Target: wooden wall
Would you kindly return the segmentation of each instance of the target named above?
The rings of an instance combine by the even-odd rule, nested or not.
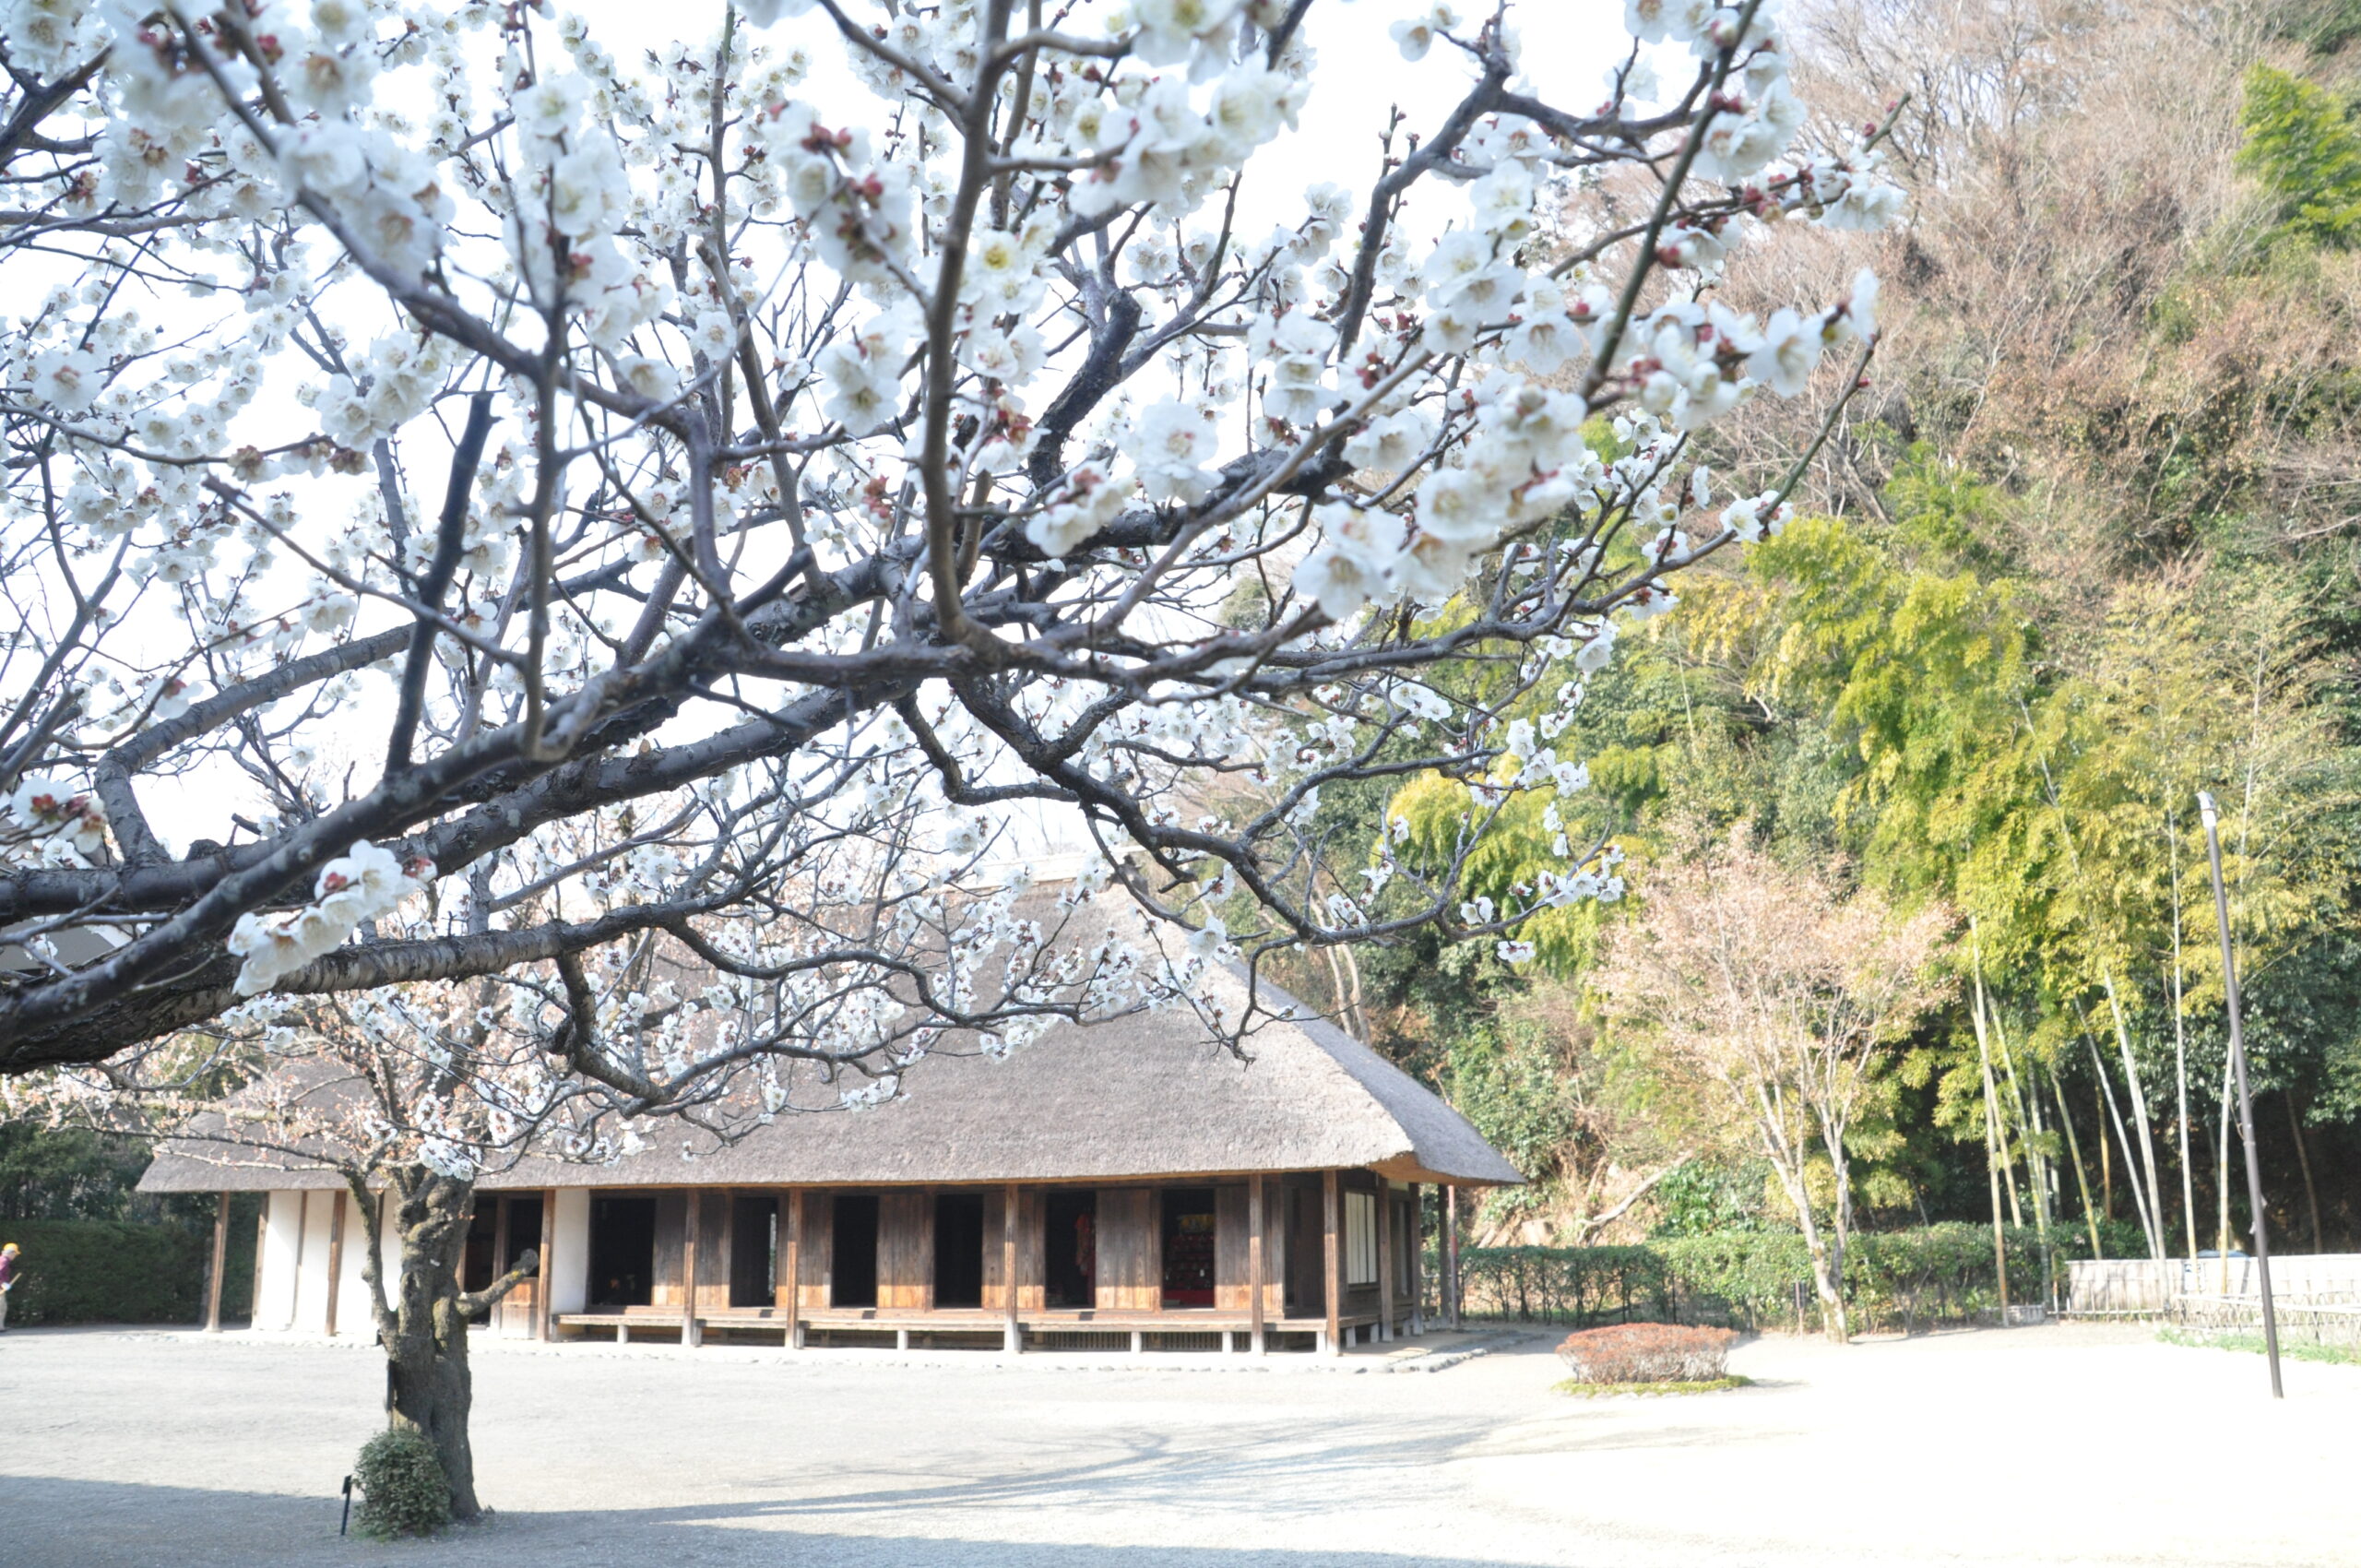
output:
[[[702,1313],[726,1310],[730,1307],[733,1193],[729,1189],[713,1189],[692,1194],[676,1191],[656,1193],[655,1229],[651,1305],[678,1310],[684,1305],[688,1206],[693,1196],[701,1203],[700,1226],[696,1238],[697,1310]]]
[[[654,1240],[650,1301],[652,1306],[680,1309],[683,1304],[683,1245],[687,1207],[686,1194],[677,1191],[658,1193],[655,1197]]]
[[[933,1194],[927,1189],[888,1191],[881,1197],[878,1250],[878,1306],[880,1310],[926,1310],[932,1306],[933,1271],[932,1266]]]
[[[1252,1309],[1251,1290],[1248,1282],[1251,1265],[1250,1188],[1243,1183],[1216,1187],[1216,1310],[1243,1313]],[[1265,1320],[1275,1320],[1283,1315],[1287,1256],[1284,1201],[1281,1182],[1270,1178],[1264,1182],[1264,1267]]]
[[[731,1297],[731,1262],[734,1235],[733,1192],[726,1189],[703,1192],[701,1223],[696,1238],[697,1310],[701,1312],[728,1311]]]
[[[1162,1295],[1157,1194],[1151,1188],[1101,1188],[1097,1194],[1096,1231],[1097,1261],[1096,1305],[1101,1311],[1150,1311],[1160,1309]]]
[[[805,1311],[827,1309],[832,1303],[833,1231],[833,1193],[824,1188],[806,1191],[802,1205],[802,1232],[800,1249],[800,1307]]]
[[[1216,1189],[1216,1266],[1215,1306],[1216,1310],[1244,1312],[1251,1307],[1251,1292],[1248,1283],[1250,1262],[1250,1194],[1246,1186],[1222,1186]]]
[[[1043,1213],[1040,1189],[1019,1189],[1016,1216],[1018,1310],[1039,1311],[1045,1306]],[[984,1194],[984,1263],[982,1307],[1003,1314],[1007,1309],[1005,1269],[1006,1189],[995,1186]]]
[[[1319,1177],[1269,1177],[1264,1183],[1264,1315],[1273,1321],[1295,1312],[1315,1317],[1323,1311],[1324,1255]],[[1162,1307],[1161,1191],[1154,1186],[1109,1186],[1097,1188],[1096,1307],[1103,1311],[1157,1311]],[[912,1187],[879,1193],[878,1308],[923,1312],[933,1308],[935,1193]],[[1249,1310],[1249,1186],[1236,1181],[1213,1184],[1216,1215],[1215,1311],[1236,1313]],[[700,1194],[697,1269],[699,1311],[727,1310],[730,1297],[734,1192],[720,1188]],[[805,1312],[833,1307],[833,1188],[805,1189],[796,1253],[800,1260],[798,1302]],[[677,1310],[682,1306],[689,1193],[657,1192],[651,1305]],[[1045,1308],[1044,1187],[1026,1185],[1017,1194],[1017,1286],[1019,1310],[1038,1313]],[[981,1187],[984,1208],[983,1307],[1006,1312],[1004,1186]],[[1416,1219],[1403,1193],[1385,1206],[1396,1273],[1407,1247],[1416,1245]],[[1349,1313],[1376,1312],[1377,1287],[1348,1288],[1344,1308]],[[1362,1173],[1347,1173],[1343,1187],[1367,1191],[1376,1183]],[[782,1193],[779,1265],[786,1264],[787,1196]]]

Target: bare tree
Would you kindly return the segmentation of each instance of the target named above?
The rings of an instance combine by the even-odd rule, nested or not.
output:
[[[1865,1100],[1876,1058],[1940,999],[1946,988],[1934,972],[1952,919],[1939,905],[1901,915],[1872,889],[1840,897],[1833,878],[1787,868],[1747,841],[1743,828],[1715,843],[1691,827],[1645,875],[1638,917],[1616,932],[1597,983],[1614,1015],[1723,1087],[1733,1111],[1750,1126],[1793,1207],[1809,1251],[1827,1334],[1840,1342],[1850,1336],[1843,1289],[1852,1198],[1848,1134]],[[1825,1225],[1814,1192],[1814,1160],[1825,1159],[1833,1182]]]

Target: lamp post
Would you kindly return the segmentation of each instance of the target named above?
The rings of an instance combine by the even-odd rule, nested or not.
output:
[[[2209,792],[2198,791],[2197,800],[2206,834],[2224,966],[2230,1055],[2238,1099],[2240,1130],[2246,1162],[2262,1320],[2273,1397],[2284,1398],[2270,1271],[2267,1233],[2241,1021],[2241,1006],[2222,868],[2216,803]]]

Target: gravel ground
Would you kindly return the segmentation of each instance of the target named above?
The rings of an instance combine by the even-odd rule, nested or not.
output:
[[[1358,1376],[1300,1358],[1210,1376],[1212,1358],[1026,1358],[860,1352],[487,1345],[477,1356],[477,1447],[481,1491],[497,1515],[445,1541],[389,1547],[337,1538],[336,1484],[373,1426],[383,1373],[366,1348],[231,1336],[89,1330],[11,1333],[0,1339],[0,1562],[11,1568],[233,1568],[326,1564],[794,1565],[806,1568],[1471,1568],[1482,1563],[1643,1568],[2029,1563],[2340,1564],[2361,1562],[2361,1368],[2289,1362],[2285,1405],[2271,1405],[2259,1356],[2159,1346],[2140,1329],[2056,1326],[1830,1347],[1782,1338],[1743,1346],[1732,1363],[1759,1385],[1707,1396],[1576,1400],[1549,1392],[1559,1372],[1542,1339],[1493,1339],[1489,1353],[1426,1375]]]

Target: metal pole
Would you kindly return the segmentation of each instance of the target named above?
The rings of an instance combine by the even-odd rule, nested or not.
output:
[[[2273,1398],[2284,1398],[2274,1308],[2270,1274],[2267,1231],[2241,1021],[2241,1001],[2236,976],[2219,845],[2217,807],[2210,792],[2199,791],[2197,798],[2206,834],[2224,965],[2229,1034],[2229,1053],[2236,1083],[2241,1135],[2245,1154],[2262,1318]]]

